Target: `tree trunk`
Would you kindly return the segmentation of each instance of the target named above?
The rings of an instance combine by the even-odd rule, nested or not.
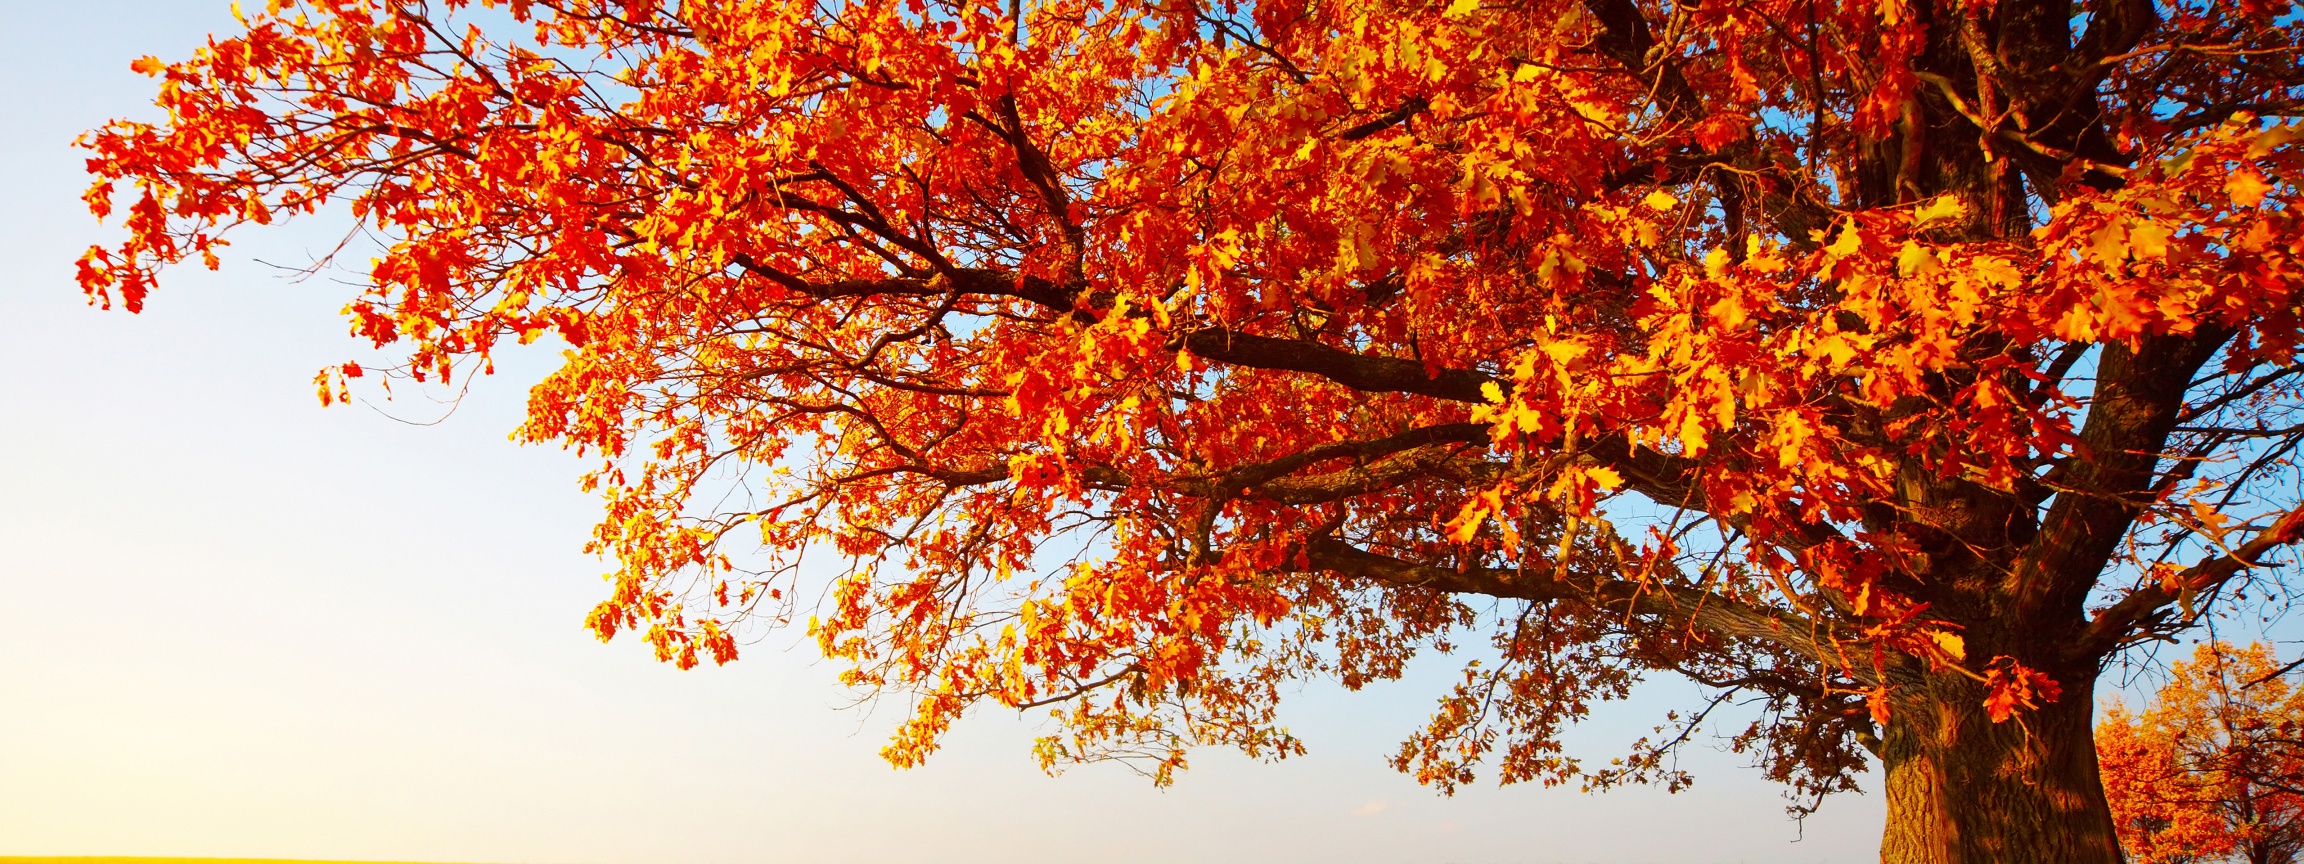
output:
[[[1983,711],[1984,688],[1969,679],[1932,674],[1924,684],[1901,687],[1881,746],[1886,773],[1888,817],[1881,855],[1883,864],[1994,864],[1999,861],[2051,864],[2118,864],[2123,861],[2101,785],[2093,738],[2093,671],[2060,677],[2065,689],[2058,701],[1997,724]]]

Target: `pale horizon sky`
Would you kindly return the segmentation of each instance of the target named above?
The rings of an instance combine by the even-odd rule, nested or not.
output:
[[[1450,668],[1428,663],[1411,680],[1354,694],[1314,684],[1286,709],[1312,755],[1269,766],[1211,750],[1165,792],[1117,766],[1088,766],[1051,780],[1031,765],[1032,722],[992,711],[971,717],[924,769],[894,771],[875,755],[895,717],[838,709],[848,696],[795,632],[773,636],[731,667],[682,673],[654,662],[636,639],[601,646],[580,626],[605,566],[579,551],[598,508],[577,489],[574,457],[508,443],[523,392],[550,356],[514,355],[442,424],[410,426],[363,406],[320,408],[309,380],[320,366],[361,356],[336,315],[349,290],[322,280],[294,283],[254,260],[295,261],[345,226],[325,219],[241,236],[222,271],[172,270],[142,316],[87,308],[70,275],[80,248],[117,235],[85,214],[75,134],[114,115],[148,116],[152,82],[127,70],[137,55],[177,59],[230,20],[228,0],[0,0],[0,263],[0,636],[0,855],[156,855],[610,864],[797,862],[1858,862],[1876,860],[1880,796],[1840,795],[1802,826],[1785,817],[1779,792],[1733,755],[1697,749],[1695,790],[1677,795],[1481,785],[1444,799],[1383,763],[1423,717]],[[1692,690],[1665,681],[1578,731],[1583,756],[1603,762]],[[391,412],[424,419],[430,403],[401,401]]]

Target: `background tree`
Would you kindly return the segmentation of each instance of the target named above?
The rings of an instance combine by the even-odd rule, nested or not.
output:
[[[972,705],[1050,710],[1043,762],[1135,758],[1164,783],[1197,744],[1277,758],[1300,749],[1273,714],[1290,679],[1389,679],[1419,652],[1488,643],[1395,764],[1446,790],[1489,760],[1502,781],[1685,782],[1667,757],[1719,703],[1751,699],[1758,713],[1732,740],[1802,795],[1849,789],[1872,756],[1884,766],[1890,862],[2118,860],[2091,736],[2094,680],[2107,661],[2241,599],[2285,592],[2267,558],[2296,540],[2297,378],[2299,27],[2279,0],[1911,0],[1276,2],[873,0],[277,0],[186,61],[135,61],[159,80],[161,119],[113,123],[86,136],[98,216],[124,191],[127,238],[81,259],[91,298],[141,308],[159,266],[213,253],[226,231],[292,214],[348,215],[381,249],[347,310],[356,336],[406,352],[396,374],[431,383],[484,370],[500,345],[556,337],[564,362],[533,390],[521,437],[601,457],[585,481],[607,504],[591,548],[614,558],[613,593],[589,619],[602,638],[635,629],[668,661],[731,660],[746,630],[800,616],[850,684],[913,694],[886,756],[911,765]],[[1654,672],[1681,674],[1716,695],[1607,768],[1562,752],[1562,729]],[[846,568],[811,609],[798,577],[810,551]],[[321,375],[324,401],[371,371],[348,363]]]
[[[2097,729],[2096,740],[2104,786],[2122,846],[2131,864],[2179,864],[2224,859],[2234,850],[2234,838],[2215,806],[2216,788],[2180,767],[2170,742],[2137,727],[2134,717],[2115,705]]]
[[[2105,784],[2124,847],[2136,862],[2220,860],[2231,854],[2252,864],[2290,864],[2304,852],[2304,692],[2294,688],[2286,676],[2297,664],[2279,665],[2268,646],[2258,643],[2240,649],[2218,641],[2199,645],[2191,661],[2175,663],[2170,679],[2140,716],[2117,706],[2108,711],[2096,734]]]

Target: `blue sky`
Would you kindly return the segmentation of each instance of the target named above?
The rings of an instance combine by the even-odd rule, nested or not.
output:
[[[320,366],[360,356],[335,313],[349,295],[342,285],[284,280],[259,260],[292,262],[334,240],[325,218],[240,238],[222,271],[173,270],[143,316],[89,309],[70,278],[78,250],[113,235],[84,214],[74,134],[109,117],[145,111],[151,84],[126,68],[140,54],[180,59],[210,30],[231,25],[227,0],[0,0],[0,284],[0,855],[125,854],[644,864],[793,861],[1856,862],[1875,859],[1881,799],[1844,795],[1800,828],[1785,818],[1777,792],[1724,753],[1695,752],[1698,786],[1684,794],[1478,787],[1444,800],[1382,764],[1437,694],[1443,666],[1355,695],[1312,686],[1291,705],[1289,721],[1314,753],[1268,766],[1211,751],[1166,792],[1115,766],[1045,778],[1028,759],[1032,723],[1003,713],[973,717],[926,768],[899,773],[874,755],[895,717],[839,709],[848,696],[794,635],[774,637],[731,667],[682,673],[654,663],[636,641],[600,646],[580,626],[605,566],[578,551],[596,508],[576,487],[574,458],[505,440],[545,354],[512,357],[443,424],[411,426],[363,405],[321,409],[309,381]],[[1684,690],[1666,682],[1579,732],[1593,758],[1642,733]],[[405,399],[385,411],[430,420],[439,407]]]

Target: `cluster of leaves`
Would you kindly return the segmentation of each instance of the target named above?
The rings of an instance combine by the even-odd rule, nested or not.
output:
[[[735,658],[747,625],[793,616],[806,553],[828,551],[845,565],[807,627],[852,684],[916,697],[886,756],[913,764],[970,705],[1053,706],[1044,762],[1133,757],[1164,781],[1196,744],[1297,753],[1275,707],[1290,680],[1396,678],[1419,651],[1486,645],[1396,763],[1446,788],[1494,757],[1504,780],[1682,783],[1668,753],[1696,731],[1691,719],[1596,771],[1560,751],[1563,728],[1659,669],[1759,702],[1737,745],[1807,792],[1843,790],[1900,700],[1933,675],[1974,682],[1963,704],[1998,721],[2057,699],[2123,646],[2183,627],[2304,525],[2276,496],[2296,434],[2299,247],[2296,44],[2289,6],[2207,2],[2052,19],[2055,80],[1941,71],[1944,45],[2049,69],[1973,38],[1993,5],[1791,0],[1671,6],[1616,0],[1234,3],[731,0],[278,0],[184,62],[138,61],[160,84],[161,121],[118,121],[87,136],[98,216],[126,186],[126,240],[85,255],[80,280],[96,301],[142,308],[158,267],[213,252],[229,229],[342,202],[382,249],[348,311],[357,336],[407,351],[401,374],[443,382],[510,344],[556,336],[565,362],[533,391],[520,437],[601,456],[586,482],[607,504],[590,549],[614,558],[611,595],[589,619],[602,638],[634,630],[680,666]],[[323,400],[369,371],[349,364],[322,374]]]
[[[2171,678],[2141,715],[2116,705],[2108,710],[2096,733],[2101,768],[2124,850],[2139,864],[2176,864],[2236,857],[2252,864],[2288,864],[2304,854],[2304,689],[2295,688],[2288,674],[2297,664],[2278,664],[2270,648],[2258,642],[2244,648],[2213,641],[2198,647],[2191,661],[2174,664]]]

